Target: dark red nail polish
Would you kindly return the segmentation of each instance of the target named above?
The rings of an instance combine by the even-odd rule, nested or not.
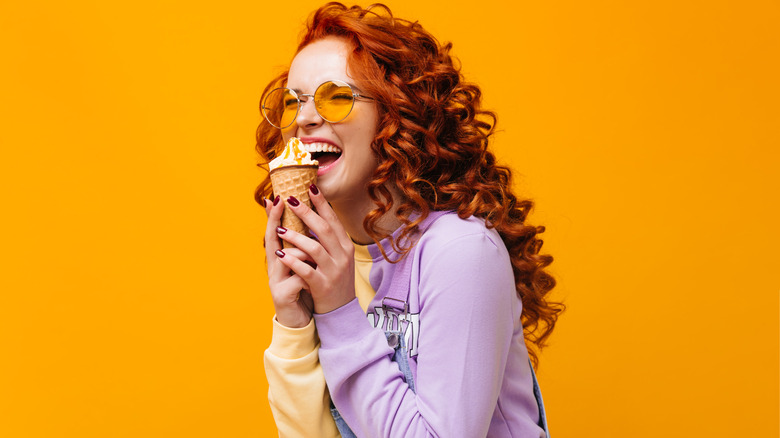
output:
[[[283,234],[287,232],[287,229],[283,227],[279,226],[276,227],[276,232],[279,234]]]
[[[319,194],[319,190],[315,184],[311,184],[313,185],[310,185],[310,191],[315,195]]]
[[[281,250],[276,250],[275,253],[279,258],[281,258],[285,256],[285,253]]]
[[[294,196],[290,196],[287,200],[288,204],[294,207],[295,207],[301,204],[300,203]]]
[[[275,206],[279,203],[280,199],[280,195],[278,195],[274,198],[273,203],[274,207]]]

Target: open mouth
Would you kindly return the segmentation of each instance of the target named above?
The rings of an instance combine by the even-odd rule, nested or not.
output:
[[[326,168],[338,160],[342,153],[341,149],[331,144],[322,142],[315,142],[306,144],[305,145],[305,149],[311,154],[313,159],[318,160],[320,168]]]

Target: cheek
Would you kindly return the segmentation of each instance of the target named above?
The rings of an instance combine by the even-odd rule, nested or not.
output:
[[[360,143],[367,146],[366,150],[371,151],[371,144],[373,143],[377,133],[377,121],[375,115],[372,114],[373,117],[367,117],[366,123],[363,123],[360,127],[360,129],[356,136],[360,138]]]

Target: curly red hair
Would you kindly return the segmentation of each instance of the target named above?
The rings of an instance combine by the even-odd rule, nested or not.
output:
[[[495,157],[487,148],[496,122],[495,113],[481,109],[481,92],[478,86],[464,80],[450,53],[452,43],[441,44],[418,24],[394,17],[387,6],[379,4],[364,8],[332,2],[325,5],[312,14],[298,51],[314,41],[333,36],[344,38],[353,48],[348,61],[351,72],[365,93],[375,99],[380,116],[375,139],[371,146],[379,163],[366,190],[376,206],[365,218],[363,226],[376,243],[390,236],[378,228],[378,221],[398,202],[396,216],[404,224],[399,238],[390,244],[402,254],[411,249],[398,243],[413,235],[431,210],[455,210],[461,218],[477,216],[499,232],[510,254],[517,290],[523,305],[521,319],[524,327],[526,344],[534,363],[538,364],[537,351],[544,347],[564,306],[547,298],[556,281],[545,269],[552,261],[552,256],[539,254],[543,242],[537,237],[545,228],[524,223],[534,203],[530,200],[517,198],[511,191],[511,171],[506,167],[497,165]],[[257,129],[257,151],[268,161],[275,157],[282,140],[281,132],[264,121]],[[267,177],[257,188],[255,198],[260,205],[271,192],[270,181]],[[288,72],[284,72],[269,83],[262,95],[285,84]],[[387,186],[396,187],[403,199],[393,199]]]

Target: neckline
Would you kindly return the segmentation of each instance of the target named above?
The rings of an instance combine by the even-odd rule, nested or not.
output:
[[[376,243],[372,243],[363,245],[352,241],[355,248],[355,261],[377,261],[384,258]],[[442,215],[452,212],[448,210],[430,210],[428,217],[420,224],[421,230],[425,231],[430,223]],[[390,237],[385,237],[380,242],[390,260],[395,260],[398,253],[395,251],[390,243]],[[395,230],[391,234],[393,241],[397,242],[397,239],[405,225],[401,225]],[[415,212],[408,217],[412,220],[416,219],[419,214]],[[422,236],[417,236],[418,239]]]

